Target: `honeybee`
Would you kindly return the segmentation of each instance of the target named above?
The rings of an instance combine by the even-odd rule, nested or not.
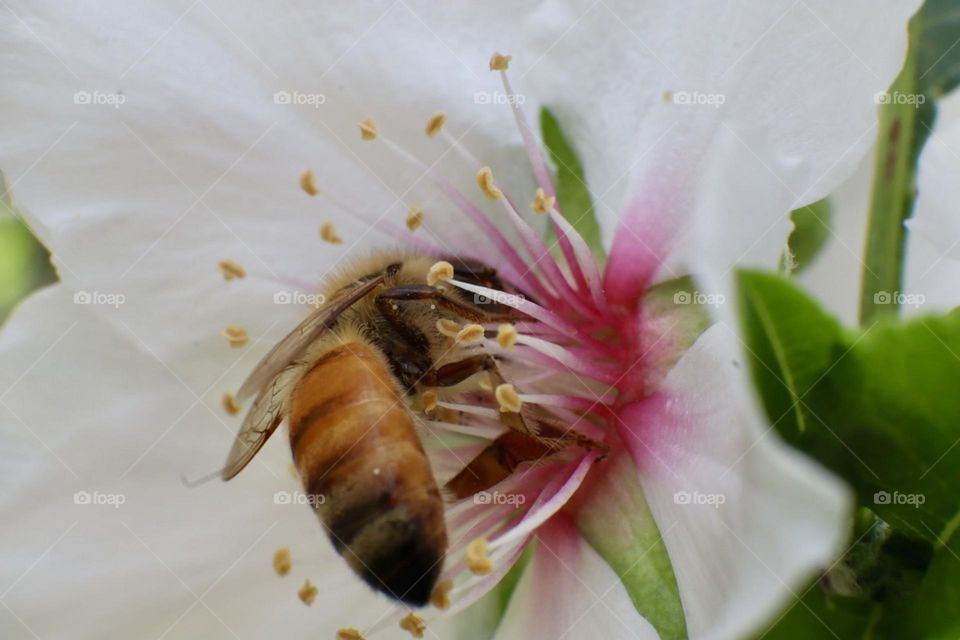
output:
[[[221,473],[229,481],[247,465],[285,418],[288,422],[291,451],[306,493],[326,498],[311,503],[337,552],[370,587],[411,606],[427,604],[440,574],[448,544],[444,515],[444,499],[416,430],[415,412],[425,390],[461,384],[484,371],[493,385],[505,383],[496,358],[476,349],[457,361],[449,361],[450,339],[439,331],[437,321],[509,322],[525,316],[492,300],[481,305],[461,289],[426,284],[435,258],[407,255],[378,255],[358,264],[327,287],[326,302],[283,339],[259,363],[237,393],[238,401],[256,395]],[[564,439],[547,420],[531,423],[520,413],[504,413],[501,420],[508,429],[445,485],[444,492],[453,499],[465,498],[504,479],[522,462],[546,455]],[[448,259],[457,280],[511,292],[493,268],[478,262]]]

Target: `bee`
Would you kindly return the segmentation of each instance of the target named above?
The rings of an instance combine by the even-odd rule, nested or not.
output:
[[[376,255],[350,269],[328,287],[327,300],[264,357],[237,392],[238,401],[256,395],[220,474],[225,481],[237,476],[286,418],[293,460],[307,494],[324,496],[311,502],[333,546],[358,576],[374,589],[413,607],[427,604],[440,574],[448,544],[444,513],[444,499],[416,429],[415,408],[425,389],[455,386],[484,371],[492,384],[504,383],[496,357],[471,349],[459,360],[449,362],[450,338],[439,331],[437,321],[510,322],[526,316],[494,301],[478,301],[460,289],[426,284],[435,259],[420,255]],[[455,500],[467,497],[506,478],[521,462],[541,457],[556,447],[561,435],[551,441],[519,413],[501,415],[507,429],[445,486],[444,492]],[[450,259],[455,279],[503,291],[510,291],[493,268],[478,262]]]

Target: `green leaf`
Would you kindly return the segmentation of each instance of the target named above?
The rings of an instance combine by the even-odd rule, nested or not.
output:
[[[960,522],[960,397],[960,313],[899,323],[892,320],[880,321],[858,334],[847,333],[808,296],[787,280],[759,273],[741,272],[738,276],[745,335],[753,375],[770,420],[784,437],[843,476],[857,489],[861,504],[868,506],[895,529],[932,542],[947,536]]]
[[[885,620],[883,637],[892,639],[910,637],[930,639],[954,640],[960,636],[960,541],[960,537],[954,535],[948,543],[939,547],[935,554],[920,588],[908,599],[893,603]]]
[[[621,450],[619,454],[614,454],[602,465],[598,465],[588,478],[589,489],[579,492],[592,498],[577,506],[577,525],[586,540],[611,567],[620,578],[638,612],[653,625],[662,640],[683,639],[687,637],[685,621],[678,588],[666,547],[648,506],[639,481],[639,473],[631,457]]]
[[[818,435],[817,430],[810,434],[810,424],[817,422],[807,405],[806,394],[832,363],[843,344],[843,333],[839,323],[825,312],[795,285],[781,277],[760,272],[740,271],[737,275],[740,315],[747,348],[747,357],[753,379],[770,421],[787,440],[799,447],[805,438]]]
[[[548,108],[542,108],[540,114],[541,131],[544,143],[548,149],[556,171],[555,181],[558,210],[583,237],[599,261],[604,263],[606,256],[602,245],[600,228],[596,218],[583,167],[572,145],[563,132],[558,121]],[[547,225],[547,234],[548,246],[553,238],[553,225]]]
[[[808,267],[824,246],[830,234],[830,225],[832,214],[832,208],[828,199],[824,198],[808,206],[795,210],[790,214],[791,220],[794,224],[794,229],[788,239],[789,256],[785,256],[782,260],[784,269],[792,273],[799,273]]]
[[[785,612],[766,629],[756,636],[757,640],[806,640],[819,638],[835,640],[849,640],[869,638],[869,630],[876,626],[881,611],[880,605],[871,602],[833,596],[825,593],[814,584],[798,598],[793,599]]]
[[[960,83],[960,48],[956,45],[960,34],[960,13],[955,0],[926,0],[915,20],[920,23],[918,64],[920,72],[918,82],[922,91],[932,98],[938,98],[947,94]]]

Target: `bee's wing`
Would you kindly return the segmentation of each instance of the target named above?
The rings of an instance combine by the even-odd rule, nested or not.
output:
[[[362,284],[338,294],[310,315],[288,335],[278,343],[264,356],[241,386],[236,395],[237,401],[242,401],[263,389],[313,342],[327,330],[334,325],[339,316],[347,309],[369,293],[384,281],[384,276],[380,275]]]
[[[229,480],[242,470],[262,447],[283,420],[283,410],[288,388],[294,381],[282,375],[285,369],[303,353],[305,349],[333,325],[343,312],[377,287],[385,278],[381,275],[336,296],[309,316],[267,354],[258,364],[237,393],[237,399],[242,400],[256,392],[257,396],[238,433],[221,474],[224,480]]]
[[[239,473],[252,459],[284,419],[283,409],[286,387],[291,382],[283,383],[283,376],[276,376],[272,382],[260,392],[246,417],[235,439],[221,474],[223,480],[229,480]]]

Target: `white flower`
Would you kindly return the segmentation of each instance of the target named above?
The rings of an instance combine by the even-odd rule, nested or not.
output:
[[[0,338],[5,477],[11,479],[2,503],[9,526],[0,535],[11,579],[1,599],[14,633],[46,636],[225,637],[274,633],[306,638],[347,626],[370,629],[394,607],[371,593],[336,559],[307,508],[274,502],[275,491],[297,491],[285,443],[276,437],[235,482],[186,490],[178,478],[217,465],[237,426],[219,407],[264,351],[296,322],[304,307],[273,304],[277,293],[306,294],[353,250],[388,242],[363,220],[402,222],[410,205],[427,212],[416,238],[491,256],[490,235],[478,233],[426,184],[422,170],[381,145],[363,147],[354,124],[373,113],[382,132],[468,194],[476,191],[472,161],[422,133],[427,117],[443,108],[452,137],[493,169],[504,193],[533,195],[534,185],[507,103],[534,115],[541,104],[553,109],[581,152],[610,254],[604,299],[615,309],[630,309],[652,282],[693,271],[708,294],[730,298],[729,277],[733,265],[774,265],[786,239],[788,210],[827,194],[849,174],[872,140],[876,92],[885,88],[900,65],[912,3],[766,2],[644,4],[545,2],[529,9],[485,4],[456,9],[402,2],[375,6],[193,2],[73,8],[37,0],[10,3],[11,22],[4,32],[3,167],[34,228],[52,252],[63,282],[23,304]],[[727,304],[714,325],[658,380],[659,395],[632,397],[619,416],[639,433],[620,455],[583,473],[586,500],[536,531],[539,543],[500,624],[497,637],[554,637],[565,632],[650,637],[656,632],[637,610],[661,622],[665,604],[653,597],[671,586],[670,569],[636,556],[643,580],[618,579],[611,558],[634,558],[638,539],[665,546],[678,588],[688,634],[695,637],[740,637],[764,622],[839,551],[845,531],[846,495],[836,482],[778,442],[753,405]],[[492,50],[512,52],[515,95],[484,69]],[[308,199],[296,182],[308,166],[337,201]],[[276,577],[268,559],[282,545],[293,550],[291,575]],[[307,577],[321,588],[313,607],[303,607],[294,594]],[[476,610],[456,620],[481,637],[491,624]],[[247,277],[226,283],[216,264],[227,259],[244,267]],[[221,333],[242,326],[250,343],[233,349]]]

